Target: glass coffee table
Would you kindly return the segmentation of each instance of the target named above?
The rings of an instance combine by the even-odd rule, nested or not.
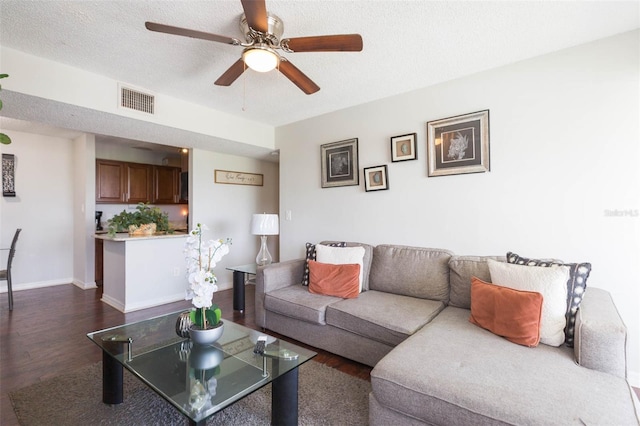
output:
[[[123,368],[129,371],[188,418],[191,424],[204,425],[207,418],[269,383],[272,383],[272,424],[295,425],[298,420],[298,367],[314,357],[316,353],[293,344],[268,336],[264,357],[253,353],[257,338],[264,334],[224,319],[224,333],[216,343],[208,346],[195,345],[189,339],[179,337],[176,332],[176,321],[183,310],[146,320],[94,332],[86,335],[103,350],[103,402],[107,404],[119,404],[123,402]]]

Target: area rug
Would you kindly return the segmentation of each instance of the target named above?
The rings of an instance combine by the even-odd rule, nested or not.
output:
[[[125,370],[124,403],[116,406],[108,406],[102,403],[102,371],[101,362],[68,374],[63,375],[11,392],[10,397],[17,417],[21,425],[183,425],[187,424],[186,418],[132,375]],[[368,395],[371,389],[370,383],[314,361],[310,361],[300,366],[299,379],[299,425],[368,425]],[[271,385],[267,385],[207,420],[207,426],[224,425],[266,425],[270,424],[271,402]]]

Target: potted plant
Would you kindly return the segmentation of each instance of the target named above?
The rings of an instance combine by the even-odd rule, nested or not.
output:
[[[108,235],[113,236],[118,232],[128,232],[132,235],[150,235],[156,232],[170,232],[168,217],[168,213],[162,211],[157,207],[152,207],[145,203],[140,203],[136,206],[136,210],[132,212],[128,212],[125,210],[108,220]]]
[[[203,241],[203,230],[209,229],[204,225],[198,223],[195,229],[191,231],[185,243],[184,253],[187,266],[188,285],[187,289],[186,300],[191,300],[195,308],[190,314],[192,324],[189,330],[189,335],[194,342],[204,344],[213,342],[221,336],[223,331],[220,308],[213,301],[213,295],[218,289],[216,276],[213,272],[213,268],[229,251],[230,239],[224,240],[220,239]]]

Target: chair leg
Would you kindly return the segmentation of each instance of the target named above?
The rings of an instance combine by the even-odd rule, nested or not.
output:
[[[10,272],[8,272],[7,279],[8,298],[9,306],[9,310],[12,311],[13,309],[13,302],[12,285],[11,276]]]

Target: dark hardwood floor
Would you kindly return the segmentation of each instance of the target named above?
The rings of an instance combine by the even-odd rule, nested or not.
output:
[[[101,360],[101,350],[85,336],[88,332],[119,325],[190,307],[190,302],[183,301],[125,314],[101,302],[99,290],[82,290],[72,284],[14,292],[14,311],[8,311],[7,294],[0,294],[0,425],[7,426],[18,425],[8,394],[9,392],[92,364]],[[215,301],[222,308],[224,318],[255,329],[254,294],[255,286],[247,285],[246,290],[246,309],[244,314],[232,310],[232,290],[224,290],[215,294]],[[343,358],[324,351],[320,351],[298,342],[291,341],[319,353],[313,360],[327,365],[354,376],[369,380],[370,367]],[[284,337],[267,331],[267,333],[289,340]]]

